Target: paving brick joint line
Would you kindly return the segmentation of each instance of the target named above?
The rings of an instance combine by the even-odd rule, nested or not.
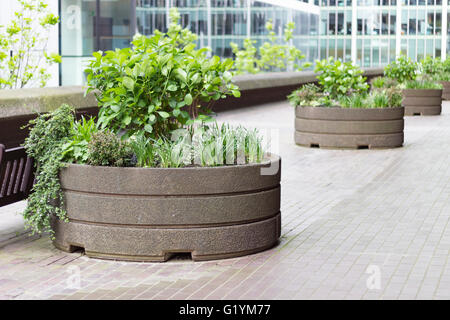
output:
[[[280,102],[220,113],[217,121],[279,131],[279,153],[283,158],[282,177],[282,234],[279,245],[271,250],[240,258],[201,262],[178,259],[163,263],[133,263],[90,259],[80,253],[64,253],[54,248],[47,236],[24,236],[23,224],[20,214],[26,204],[22,202],[0,209],[0,299],[450,299],[450,145],[450,103],[444,102],[442,115],[435,117],[409,117],[405,119],[405,144],[403,148],[380,150],[349,150],[311,149],[296,146],[293,141],[294,110],[285,102]]]

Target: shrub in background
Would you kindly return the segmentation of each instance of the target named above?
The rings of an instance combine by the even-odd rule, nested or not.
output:
[[[236,43],[231,42],[230,45],[235,56],[235,74],[240,74],[247,73],[254,74],[263,71],[300,71],[310,66],[310,63],[300,63],[306,56],[297,48],[291,44],[295,27],[295,22],[290,22],[285,25],[282,40],[277,36],[275,32],[272,20],[270,20],[266,23],[265,27],[269,34],[269,41],[264,42],[258,49],[254,45],[256,40],[246,39],[245,38],[242,51]]]
[[[407,81],[415,80],[417,76],[418,67],[418,63],[413,61],[409,58],[404,55],[400,56],[394,61],[387,65],[384,69],[384,75],[389,78],[394,79],[401,85]]]
[[[132,43],[133,47],[114,51],[96,52],[87,70],[88,91],[96,89],[100,92],[97,96],[100,108],[98,122],[101,128],[109,128],[115,132],[125,130],[124,139],[143,131],[147,137],[157,138],[169,135],[171,131],[186,125],[209,120],[208,115],[213,102],[228,95],[241,96],[237,86],[231,83],[233,62],[231,59],[221,60],[218,56],[208,57],[206,53],[208,49],[204,48],[197,50],[192,40],[196,38],[189,30],[181,28],[178,23],[180,16],[175,7],[170,12],[172,21],[166,34],[156,31],[152,37],[137,35]]]
[[[349,62],[342,62],[340,59],[336,60],[332,57],[330,57],[321,61],[317,61],[316,66],[314,71],[319,74],[317,77],[319,85],[322,87],[322,91],[328,94],[330,98],[335,99],[341,96],[359,92],[363,92],[367,91],[369,87],[366,81],[366,78],[362,76],[363,72],[359,67]]]

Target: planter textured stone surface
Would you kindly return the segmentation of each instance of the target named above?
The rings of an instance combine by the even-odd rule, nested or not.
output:
[[[442,99],[445,100],[450,100],[450,81],[441,81],[442,86],[443,84]]]
[[[281,230],[280,194],[281,160],[277,155],[260,164],[214,167],[197,167],[172,169],[152,168],[128,168],[98,167],[71,164],[61,172],[60,176],[69,223],[54,219],[53,224],[55,235],[54,245],[59,249],[71,252],[79,248],[84,248],[86,255],[92,257],[133,261],[165,261],[176,253],[191,253],[193,260],[206,260],[240,256],[264,250],[277,245]],[[268,170],[269,166],[280,168],[272,175],[261,175],[261,169]]]
[[[402,104],[405,108],[405,115],[409,116],[420,115],[440,115],[442,107],[442,89],[403,89],[403,100]]]
[[[296,117],[295,122],[295,140],[296,144],[309,147],[366,149],[402,147],[404,139],[404,108],[356,109],[351,109],[336,107],[297,107],[295,110]]]

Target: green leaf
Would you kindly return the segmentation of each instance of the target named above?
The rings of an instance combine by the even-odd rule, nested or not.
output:
[[[132,91],[134,90],[135,81],[132,78],[128,77],[124,77],[123,79],[123,83],[126,88]]]
[[[189,93],[185,96],[184,101],[188,106],[192,104],[193,100],[192,95]]]
[[[187,72],[180,68],[176,69],[175,71],[177,75],[177,78],[184,82],[186,82],[187,76]]]
[[[123,120],[123,122],[127,127],[131,122],[132,118],[130,116],[126,116]]]
[[[120,106],[118,105],[111,105],[111,109],[115,112],[116,112],[116,113],[120,111]]]
[[[158,113],[162,118],[166,119],[170,117],[170,114],[166,112],[162,111],[158,111]]]
[[[149,124],[147,124],[144,126],[144,130],[149,133],[152,133],[153,131],[153,126]]]
[[[172,84],[168,86],[167,89],[169,91],[173,91],[171,92],[177,91],[178,87],[176,85]]]

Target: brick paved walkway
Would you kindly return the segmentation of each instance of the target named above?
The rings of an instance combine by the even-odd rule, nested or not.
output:
[[[280,152],[283,159],[282,184],[282,236],[279,246],[271,250],[241,258],[207,262],[193,262],[181,259],[162,264],[142,263],[125,263],[90,259],[78,253],[70,254],[63,253],[54,248],[47,237],[22,237],[0,249],[0,298],[15,299],[257,299],[450,299],[450,102],[444,105],[443,115],[438,117],[415,117],[406,119],[406,142],[403,148],[388,150],[369,150],[345,151],[310,149],[295,146],[293,142],[293,110],[285,102],[221,113],[218,120],[265,128],[279,128]],[[0,210],[0,219],[12,210],[7,207]]]

